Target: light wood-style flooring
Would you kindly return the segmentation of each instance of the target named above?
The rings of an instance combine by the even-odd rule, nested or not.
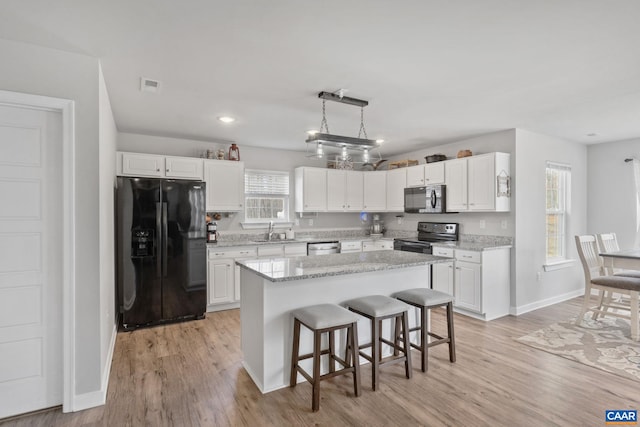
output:
[[[485,323],[457,314],[455,318],[457,363],[449,364],[446,345],[435,347],[430,351],[430,370],[424,374],[419,370],[418,353],[414,351],[414,377],[408,381],[404,376],[402,363],[382,368],[380,391],[371,391],[369,366],[363,366],[363,395],[353,398],[351,376],[343,376],[322,382],[320,412],[311,413],[311,390],[308,383],[262,395],[255,386],[241,365],[239,310],[207,314],[207,319],[118,334],[106,406],[66,415],[57,409],[0,422],[4,426],[297,426],[441,426],[604,426],[604,409],[640,409],[640,381],[627,379],[520,344],[515,339],[530,332],[577,314],[582,299],[578,298],[517,317],[508,317]],[[444,328],[443,311],[433,315],[435,327]]]

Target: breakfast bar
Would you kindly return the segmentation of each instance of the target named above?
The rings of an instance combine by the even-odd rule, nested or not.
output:
[[[403,290],[429,286],[431,264],[451,261],[437,256],[398,251],[375,251],[368,252],[299,257],[243,260],[237,262],[241,270],[241,342],[244,359],[243,365],[261,392],[266,393],[288,385],[292,344],[292,310],[306,306],[325,303],[340,304],[350,299],[370,295],[390,295]],[[361,344],[370,341],[368,322],[364,318],[358,325]],[[311,334],[301,334],[301,351],[311,350]]]

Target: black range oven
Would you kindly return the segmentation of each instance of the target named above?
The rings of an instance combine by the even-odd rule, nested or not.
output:
[[[398,238],[394,239],[394,250],[398,250],[419,253],[432,254],[432,243],[439,242],[454,242],[458,240],[459,223],[453,223],[419,222],[417,227],[418,231],[418,235],[417,239],[410,239]]]

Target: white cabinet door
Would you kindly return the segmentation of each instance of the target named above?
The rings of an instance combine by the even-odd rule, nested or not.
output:
[[[206,192],[207,196],[206,207],[206,211],[239,211],[243,209],[244,199],[244,163],[235,161],[211,160],[204,160],[204,174],[206,185]]]
[[[164,156],[146,154],[132,153],[123,153],[122,160],[123,161],[122,170],[123,175],[135,176],[164,177],[165,160]]]
[[[455,304],[459,307],[482,314],[481,299],[481,265],[479,264],[455,260],[455,277],[454,281],[455,285]]]
[[[433,275],[432,285],[433,289],[446,293],[450,295],[454,295],[454,272],[453,261],[450,262],[433,264],[432,267],[432,277]]]
[[[467,160],[468,180],[468,202],[469,210],[495,210],[496,195],[495,190],[496,185],[495,158],[493,155],[482,155],[484,156],[471,157]]]
[[[424,165],[424,181],[425,185],[439,184],[443,184],[445,181],[445,173],[444,162],[435,162],[428,164]]]
[[[404,188],[407,187],[407,168],[400,168],[387,171],[386,174],[387,187],[386,198],[386,210],[392,212],[404,212]]]
[[[363,208],[363,172],[357,171],[346,171],[345,193],[346,211],[355,211],[360,212]],[[328,194],[337,189],[331,187],[328,187]]]
[[[424,175],[425,169],[424,170],[425,165],[416,165],[418,166],[413,166],[406,168],[406,186],[408,187],[421,186],[425,185]]]
[[[208,262],[207,274],[208,292],[208,304],[216,304],[233,302],[234,298],[234,272],[235,268],[233,259],[210,259]]]
[[[323,212],[327,211],[327,169],[321,168],[316,168],[303,167],[295,169],[295,187],[296,201],[295,199],[296,212]]]
[[[327,199],[327,211],[344,211],[346,208],[346,193],[345,189],[346,175],[346,171],[342,170],[326,170]]]
[[[203,159],[179,157],[165,157],[165,173],[166,177],[204,180],[203,171],[203,167],[204,163]]]
[[[387,210],[386,202],[387,196],[387,181],[386,177],[387,173],[386,171],[374,171],[372,172],[366,172],[363,174],[364,178],[364,197],[363,210],[370,212],[379,212]]]
[[[456,212],[464,211],[468,210],[467,203],[467,159],[462,159],[450,160],[446,162],[445,167],[446,195],[447,199],[446,204],[447,211]]]

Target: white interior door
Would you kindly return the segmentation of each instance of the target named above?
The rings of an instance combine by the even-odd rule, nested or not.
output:
[[[62,318],[62,132],[61,113],[0,105],[0,418],[62,404],[63,395]]]

